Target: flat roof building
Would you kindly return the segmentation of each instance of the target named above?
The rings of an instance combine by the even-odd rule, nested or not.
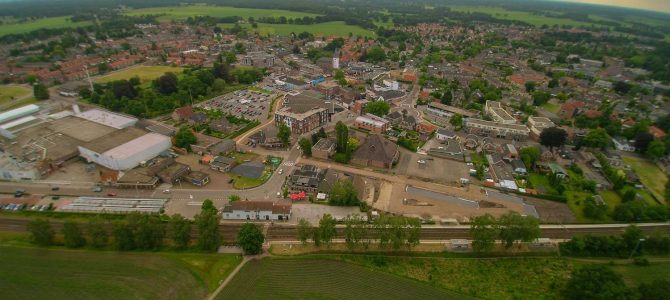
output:
[[[171,147],[171,141],[169,137],[155,133],[146,133],[138,129],[132,128],[127,128],[78,147],[81,156],[90,162],[94,162],[98,164],[114,170],[126,170],[134,168],[142,162],[155,157]]]

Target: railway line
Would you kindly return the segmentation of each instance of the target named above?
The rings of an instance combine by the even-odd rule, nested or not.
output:
[[[559,239],[567,239],[574,236],[585,235],[617,235],[623,233],[628,224],[604,224],[600,225],[541,225],[541,237]],[[465,226],[457,226],[455,227],[425,227],[421,229],[421,240],[429,240],[470,239],[469,227]],[[267,231],[266,238],[269,241],[284,241],[297,240],[297,227],[289,225],[270,225]],[[27,218],[18,218],[0,217],[0,231],[19,232],[27,232],[27,225],[31,219]],[[235,240],[242,223],[226,223],[219,226],[222,238],[226,242],[230,242]],[[651,224],[637,224],[645,233],[651,233],[658,230],[670,234],[670,223],[655,223]],[[65,220],[50,220],[54,230],[59,233]],[[344,227],[339,225],[336,229],[336,239],[344,238]],[[197,238],[198,233],[194,225],[192,233],[193,238]],[[112,230],[112,223],[107,225],[108,230]]]

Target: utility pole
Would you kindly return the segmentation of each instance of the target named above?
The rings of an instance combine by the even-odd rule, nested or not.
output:
[[[92,81],[90,77],[90,73],[89,72],[86,64],[85,63],[84,68],[87,78],[91,92],[94,92],[94,89]]]

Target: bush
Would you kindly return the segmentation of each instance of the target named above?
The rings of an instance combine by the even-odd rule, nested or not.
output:
[[[339,163],[346,164],[349,162],[350,158],[350,154],[346,153],[336,153],[334,156],[334,158],[335,162]]]
[[[640,266],[649,266],[650,264],[647,258],[641,257],[636,257],[633,262],[635,265]]]

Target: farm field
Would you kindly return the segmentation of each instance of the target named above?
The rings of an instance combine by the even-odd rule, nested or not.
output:
[[[659,167],[647,160],[629,156],[628,157],[624,156],[622,158],[633,170],[639,177],[641,181],[649,190],[655,198],[665,203],[664,199],[665,199],[664,195],[665,185],[668,180],[667,176],[662,171]]]
[[[467,297],[405,278],[370,270],[364,267],[339,261],[304,258],[277,259],[271,258],[266,258],[260,261],[250,261],[218,295],[218,299],[391,299],[466,299]]]
[[[267,9],[262,9],[240,8],[225,6],[199,5],[187,5],[183,6],[177,6],[157,7],[137,9],[131,9],[124,11],[124,14],[132,16],[145,15],[154,15],[165,14],[157,19],[160,21],[165,21],[181,19],[185,19],[189,17],[198,16],[226,17],[237,16],[247,19],[249,17],[257,18],[264,17],[278,17],[283,16],[287,18],[301,18],[305,16],[314,17],[319,15],[308,13],[283,10]]]
[[[549,26],[558,25],[585,26],[589,26],[592,24],[585,22],[581,22],[568,19],[548,17],[546,16],[533,14],[528,12],[516,11],[511,11],[501,7],[491,6],[479,6],[457,5],[448,7],[455,11],[468,12],[478,12],[488,14],[498,19],[523,21],[534,26],[540,26],[545,24]]]
[[[57,17],[43,18],[31,21],[20,23],[13,23],[0,25],[0,36],[12,34],[16,34],[25,33],[40,29],[70,28],[77,27],[82,27],[87,26],[93,24],[90,22],[70,22],[69,16],[65,16],[61,17]]]
[[[0,106],[14,99],[24,97],[30,95],[32,92],[32,90],[28,88],[23,86],[13,85],[0,85]]]
[[[95,81],[97,83],[104,83],[112,81],[125,79],[129,79],[137,75],[143,83],[153,80],[163,75],[167,72],[179,73],[183,72],[184,68],[167,66],[137,66],[110,73],[97,78]]]
[[[241,258],[235,255],[129,253],[76,250],[50,249],[0,246],[0,260],[3,266],[0,270],[0,288],[5,298],[12,299],[118,299],[141,298],[166,299],[189,299],[202,298],[240,262]]]
[[[315,35],[347,37],[350,32],[354,36],[374,37],[376,35],[371,31],[358,26],[348,25],[341,21],[334,21],[332,22],[328,22],[309,25],[279,24],[275,24],[257,23],[259,28],[253,29],[263,36],[274,35],[288,36],[292,33],[298,34],[305,31]],[[223,28],[230,28],[234,26],[234,24],[217,24]],[[251,28],[250,24],[243,24],[242,28]]]

